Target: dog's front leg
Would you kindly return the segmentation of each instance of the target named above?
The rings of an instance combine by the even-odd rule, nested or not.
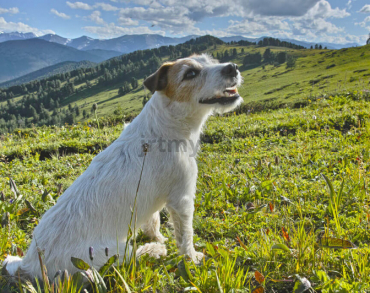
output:
[[[152,215],[142,227],[143,233],[149,237],[157,242],[162,243],[163,243],[168,240],[160,233],[160,212],[158,211]]]
[[[195,251],[193,243],[193,229],[192,225],[194,209],[194,202],[193,198],[189,196],[190,197],[184,197],[177,202],[168,203],[167,207],[170,213],[174,226],[177,245],[181,254],[188,255],[195,263],[199,263],[202,259],[204,257],[203,253]]]

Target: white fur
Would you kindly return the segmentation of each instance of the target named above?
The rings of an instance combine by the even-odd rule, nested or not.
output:
[[[130,220],[141,170],[144,162],[143,143],[149,143],[149,151],[145,158],[145,164],[136,203],[137,207],[137,217],[136,229],[142,226],[144,233],[162,243],[166,240],[159,231],[159,211],[166,206],[170,213],[174,225],[177,244],[180,253],[189,255],[194,261],[199,262],[204,254],[195,251],[193,244],[193,230],[192,225],[197,174],[197,167],[195,155],[199,147],[199,139],[202,127],[208,116],[214,111],[222,112],[233,109],[242,102],[241,98],[229,106],[198,104],[201,99],[211,98],[226,88],[229,82],[219,73],[226,64],[218,64],[206,54],[190,58],[202,68],[202,74],[206,74],[206,81],[200,92],[186,102],[172,101],[161,92],[155,93],[138,116],[125,129],[119,138],[106,149],[95,157],[85,172],[67,189],[54,206],[45,213],[33,234],[33,240],[24,259],[9,256],[5,261],[9,273],[13,275],[18,267],[31,276],[42,277],[38,258],[37,247],[44,251],[44,263],[51,279],[58,270],[67,269],[70,274],[78,270],[71,264],[71,257],[78,257],[91,264],[88,252],[90,246],[94,247],[95,257],[93,263],[95,267],[99,267],[107,261],[104,251],[105,247],[109,247],[109,257],[118,252],[123,259]],[[138,254],[150,253],[157,257],[166,254],[165,245],[157,243],[150,243],[138,249]],[[165,151],[161,150],[158,141],[159,137],[165,141]],[[235,80],[240,86],[241,78],[239,73]],[[179,141],[184,143],[176,146]]]

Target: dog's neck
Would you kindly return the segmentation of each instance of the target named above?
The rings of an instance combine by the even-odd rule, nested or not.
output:
[[[150,127],[146,128],[152,130],[157,135],[164,137],[179,138],[195,140],[198,140],[201,132],[202,127],[210,114],[211,114],[211,110],[206,110],[201,107],[194,108],[190,102],[181,102],[172,101],[167,97],[159,92],[156,92],[145,106],[140,116],[143,115],[146,121]]]

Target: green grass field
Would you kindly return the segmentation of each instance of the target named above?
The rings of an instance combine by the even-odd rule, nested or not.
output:
[[[365,69],[369,61],[358,60],[356,56],[363,53],[364,48],[354,48],[344,52],[340,60],[332,61],[327,55],[336,51],[315,52],[298,60],[296,70],[272,77],[276,73],[286,72],[286,67],[244,70],[245,85],[241,91],[246,101],[278,95],[283,101],[288,94],[302,87],[302,97],[308,100],[308,106],[298,109],[282,109],[211,117],[203,131],[201,152],[198,158],[199,174],[197,184],[194,224],[196,249],[207,254],[204,262],[197,266],[185,258],[178,256],[172,229],[168,222],[167,213],[163,210],[161,232],[168,238],[167,247],[170,255],[160,260],[142,258],[136,263],[109,270],[104,279],[107,289],[92,287],[89,292],[322,292],[368,292],[370,288],[370,214],[369,199],[370,169],[370,97],[367,84],[359,79],[366,71],[355,75],[352,71]],[[54,204],[58,197],[87,167],[95,155],[120,135],[122,124],[97,129],[82,123],[75,126],[32,128],[2,136],[0,148],[0,190],[3,194],[0,204],[2,227],[0,231],[0,260],[9,254],[21,254],[29,246],[32,231],[43,213]],[[320,75],[332,75],[331,69],[337,73],[325,88],[320,90],[316,82],[313,92],[317,97],[310,99],[312,85],[308,81]],[[267,96],[263,93],[283,86],[274,80],[292,83],[293,76],[300,76],[299,85],[288,87]],[[337,95],[326,95],[325,91],[353,88],[356,84],[359,90]],[[60,292],[76,292],[72,287],[72,279],[64,280]],[[11,292],[6,277],[0,276],[1,292]],[[357,76],[358,80],[337,86],[337,81]],[[140,232],[137,239],[138,245],[149,241]],[[42,292],[29,286],[22,292]],[[15,182],[18,192],[10,187],[10,178]],[[100,101],[98,94],[87,99]],[[106,108],[100,107],[102,116],[109,107],[107,103]],[[324,69],[333,62],[337,65],[330,69]],[[109,101],[116,102],[112,91]],[[256,92],[263,84],[263,91]],[[357,60],[351,64],[350,57]],[[256,80],[253,84],[247,77]],[[326,80],[318,82],[324,86]]]

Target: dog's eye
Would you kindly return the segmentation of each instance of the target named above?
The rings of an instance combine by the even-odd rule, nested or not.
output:
[[[184,74],[184,79],[191,79],[195,77],[199,74],[199,71],[194,69],[190,69],[192,70],[187,71],[185,75]]]

